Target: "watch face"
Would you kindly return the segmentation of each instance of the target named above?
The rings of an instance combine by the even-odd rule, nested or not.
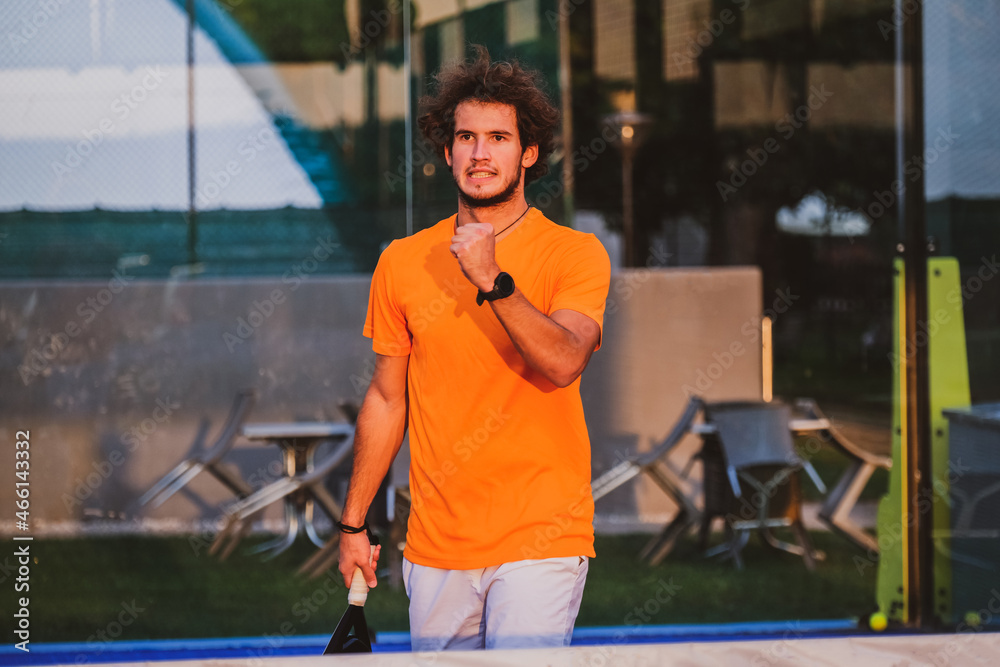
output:
[[[499,294],[501,298],[512,295],[514,291],[514,280],[507,272],[501,272],[497,277],[495,284],[495,289]]]

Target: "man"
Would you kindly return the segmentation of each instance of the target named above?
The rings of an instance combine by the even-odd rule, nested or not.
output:
[[[514,63],[491,62],[484,48],[477,49],[477,59],[445,69],[438,75],[436,96],[422,100],[421,129],[450,168],[458,190],[458,213],[430,228],[388,245],[374,273],[364,334],[372,338],[377,364],[357,422],[354,468],[341,525],[340,570],[349,586],[356,566],[374,587],[378,550],[370,557],[364,517],[409,428],[411,510],[402,572],[410,604],[411,639],[414,651],[568,645],[580,604],[589,558],[593,556],[593,502],[590,490],[590,448],[579,391],[579,377],[599,344],[610,277],[609,258],[596,237],[554,224],[525,202],[524,185],[545,173],[559,115],[538,87],[538,77]]]

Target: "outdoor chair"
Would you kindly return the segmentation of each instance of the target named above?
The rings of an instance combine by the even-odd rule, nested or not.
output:
[[[822,432],[822,438],[834,446],[850,459],[850,464],[826,498],[819,513],[819,517],[833,529],[846,537],[863,549],[880,552],[876,538],[851,520],[850,515],[863,489],[874,472],[877,468],[890,469],[892,465],[892,458],[867,451],[851,441],[830,422],[812,399],[799,399],[796,403],[797,409],[810,419],[821,419],[829,422],[829,427]]]
[[[802,556],[808,569],[813,572],[816,560],[824,558],[823,553],[813,549],[802,521],[802,498],[799,473],[807,464],[796,452],[790,428],[791,412],[788,406],[778,403],[750,402],[705,403],[706,420],[715,430],[705,434],[705,443],[701,455],[704,466],[705,507],[701,532],[702,546],[706,546],[711,523],[715,517],[724,516],[726,537],[723,544],[707,552],[706,556],[726,554],[739,569],[743,569],[742,550],[755,529],[767,545]],[[795,545],[778,540],[771,531],[780,527],[791,528],[799,544]]]
[[[222,464],[221,460],[232,448],[242,425],[255,403],[257,395],[255,389],[243,389],[237,393],[225,423],[215,442],[211,447],[199,454],[183,461],[155,484],[138,501],[143,505],[152,503],[153,508],[159,506],[204,470],[208,472],[240,498],[247,497],[253,490],[238,474]]]
[[[681,415],[665,439],[648,452],[634,456],[622,461],[591,482],[594,502],[633,479],[641,473],[646,473],[671,499],[678,507],[678,513],[657,536],[647,543],[638,556],[642,559],[648,559],[651,564],[655,565],[661,562],[671,550],[679,537],[688,529],[697,525],[700,515],[695,503],[683,490],[682,477],[676,474],[665,462],[670,453],[689,431],[704,403],[698,396],[692,396]]]

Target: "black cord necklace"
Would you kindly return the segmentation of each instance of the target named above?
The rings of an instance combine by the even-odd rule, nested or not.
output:
[[[512,227],[523,218],[531,207],[530,204],[525,210],[516,220],[499,232],[495,233],[495,238]]]

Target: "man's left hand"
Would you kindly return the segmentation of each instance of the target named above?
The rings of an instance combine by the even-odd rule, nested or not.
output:
[[[467,223],[457,228],[449,250],[457,259],[464,274],[471,283],[481,291],[488,292],[492,290],[495,278],[501,271],[495,260],[495,231],[490,223]]]

